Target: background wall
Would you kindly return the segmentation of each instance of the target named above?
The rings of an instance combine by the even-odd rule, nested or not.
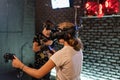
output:
[[[18,80],[17,75],[18,74],[17,70],[13,69],[10,62],[6,63],[5,62],[3,56],[6,53],[12,53],[16,55],[18,57],[26,64],[32,63],[34,59],[34,53],[32,51],[32,40],[35,30],[35,1],[33,0],[0,0],[0,56],[1,54],[0,59],[0,80]]]
[[[84,44],[84,59],[83,70],[82,72],[84,76],[90,79],[95,80],[120,80],[120,16],[116,16],[112,15],[114,16],[108,16],[101,18],[94,17],[92,18],[82,18],[83,22],[83,26],[84,25],[80,32],[80,36]]]
[[[41,24],[47,20],[51,20],[52,21],[56,24],[57,24],[64,21],[70,21],[74,22],[74,8],[73,7],[69,8],[57,9],[52,9],[51,2],[51,0],[46,0],[42,1],[40,0],[36,0],[36,19],[35,17],[36,21],[36,32],[40,32],[39,31],[42,26]]]

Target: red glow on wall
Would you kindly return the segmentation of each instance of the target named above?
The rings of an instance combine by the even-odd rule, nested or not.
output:
[[[102,17],[104,14],[103,9],[103,5],[101,4],[99,4],[98,12],[97,16],[100,17]]]
[[[119,8],[120,4],[119,6],[119,0],[105,0],[101,3],[95,2],[88,0],[90,1],[86,2],[85,7],[86,11],[86,15],[91,15],[102,16],[106,14],[109,14],[107,15],[112,14],[117,14],[119,12]]]
[[[105,1],[105,5],[106,11],[104,11],[108,14],[115,14],[119,12],[119,1],[117,0],[107,0]]]
[[[97,15],[98,7],[98,3],[96,2],[87,2],[85,5],[85,7],[87,11],[87,13],[85,14],[90,15]]]

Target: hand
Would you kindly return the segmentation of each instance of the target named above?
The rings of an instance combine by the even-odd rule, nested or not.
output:
[[[13,67],[22,69],[22,68],[24,64],[15,56],[13,57],[16,58],[12,60],[12,65]]]
[[[38,42],[33,42],[33,44],[32,48],[35,53],[39,51],[40,49],[40,44],[39,46]]]
[[[52,45],[53,41],[51,40],[47,40],[49,41],[45,42],[45,45]]]

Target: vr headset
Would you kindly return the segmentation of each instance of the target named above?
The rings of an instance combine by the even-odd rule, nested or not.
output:
[[[75,27],[61,29],[57,28],[57,29],[52,30],[51,37],[53,39],[62,39],[67,40],[72,37],[76,37],[76,33],[78,30],[76,26],[73,26]],[[70,38],[68,35],[69,33],[71,36]]]

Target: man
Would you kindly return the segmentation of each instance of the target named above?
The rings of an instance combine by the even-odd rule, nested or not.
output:
[[[35,58],[34,67],[37,69],[44,65],[49,59],[49,58],[54,52],[54,51],[51,46],[52,46],[53,42],[50,38],[51,29],[54,27],[53,23],[51,21],[47,20],[43,25],[42,30],[40,31],[43,31],[39,33],[34,36],[33,43],[33,50],[35,53]],[[50,80],[50,71],[49,73],[40,79],[33,79],[36,80]]]

